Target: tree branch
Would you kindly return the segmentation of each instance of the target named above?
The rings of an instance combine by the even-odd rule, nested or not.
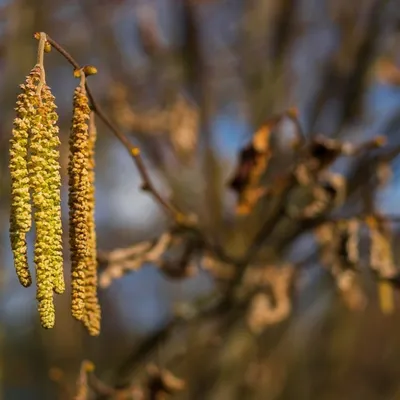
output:
[[[149,192],[153,197],[161,206],[178,224],[185,224],[187,221],[186,216],[182,213],[174,206],[167,201],[159,192],[154,185],[150,177],[146,168],[139,148],[131,143],[124,133],[121,132],[110,120],[101,108],[95,99],[86,81],[86,89],[91,105],[92,109],[98,117],[110,130],[123,145],[131,156],[138,170],[143,182],[142,189]],[[46,34],[47,42],[57,51],[73,66],[75,70],[79,70],[82,68],[78,62],[58,43]]]

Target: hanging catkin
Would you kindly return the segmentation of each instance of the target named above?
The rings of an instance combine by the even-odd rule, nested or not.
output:
[[[22,92],[17,98],[16,111],[10,147],[11,198],[10,237],[16,272],[21,284],[25,287],[31,285],[32,280],[28,264],[26,235],[31,229],[33,215],[36,236],[34,251],[34,260],[36,275],[38,307],[42,326],[50,329],[55,323],[54,293],[60,294],[65,291],[63,271],[61,203],[60,191],[61,187],[60,166],[58,116],[56,112],[55,99],[46,83],[44,64],[44,53],[51,49],[50,40],[44,32],[34,34],[39,41],[37,63],[21,86]],[[70,134],[70,154],[68,170],[69,178],[69,198],[70,246],[72,270],[72,315],[82,321],[91,335],[99,335],[101,313],[97,295],[97,263],[94,213],[95,203],[94,175],[96,131],[93,117],[89,126],[90,112],[89,101],[85,87],[85,75],[93,75],[98,71],[92,66],[87,66],[80,70],[74,71],[74,75],[82,80],[74,93],[72,126]]]
[[[94,170],[95,166],[95,145],[97,135],[93,111],[90,115],[89,130],[88,169],[90,188],[89,186],[88,201],[88,208],[89,206],[88,219],[89,236],[88,243],[87,269],[85,281],[85,314],[83,322],[91,335],[95,336],[100,333],[100,324],[101,312],[97,294],[97,261],[96,242],[95,221],[94,217],[95,207],[95,174]]]
[[[84,74],[82,73],[80,85],[75,89],[73,103],[73,115],[69,141],[70,151],[69,165],[68,169],[69,177],[69,223],[70,251],[71,255],[72,315],[79,320],[83,320],[85,315],[85,289],[87,274],[88,273],[87,262],[90,252],[89,242],[90,234],[88,222],[90,213],[89,203],[91,184],[89,177],[89,133],[87,121],[90,119],[90,110],[84,83],[85,83]]]
[[[42,60],[34,67],[27,78],[25,84],[21,85],[22,93],[18,97],[16,109],[17,114],[12,135],[10,153],[10,167],[12,186],[12,192],[10,226],[10,235],[16,270],[19,280],[23,286],[29,286],[31,282],[31,277],[28,266],[27,254],[26,233],[30,230],[32,209],[35,223],[36,237],[34,253],[34,260],[36,275],[38,307],[42,326],[46,328],[54,327],[55,313],[53,301],[53,290],[61,294],[65,288],[63,274],[61,212],[59,160],[59,144],[56,109],[54,98],[45,82],[43,65]]]
[[[36,100],[36,85],[39,78],[40,80],[40,71],[36,66],[28,76],[25,83],[20,86],[22,93],[18,96],[16,106],[16,117],[13,124],[12,137],[10,141],[10,160],[9,165],[11,177],[11,199],[10,222],[10,237],[14,260],[15,269],[20,282],[25,287],[31,286],[32,280],[28,265],[26,235],[31,227],[31,208],[29,188],[28,159],[28,151],[29,131],[31,127],[32,120],[35,116],[37,111],[35,106]]]
[[[61,202],[60,195],[61,180],[59,171],[60,167],[59,160],[60,155],[58,149],[60,143],[58,135],[60,131],[56,125],[58,119],[54,97],[51,93],[49,87],[45,85],[42,92],[42,98],[43,112],[45,116],[43,120],[44,130],[49,133],[47,141],[48,153],[46,160],[47,183],[50,205],[48,219],[50,223],[51,234],[48,235],[48,240],[50,240],[51,250],[52,273],[53,283],[53,289],[55,293],[60,294],[65,291],[65,285],[63,273],[62,236]]]
[[[36,239],[34,253],[34,261],[36,270],[37,290],[37,297],[41,322],[43,327],[50,328],[54,326],[55,318],[55,312],[53,300],[53,290],[58,293],[62,293],[65,289],[63,273],[61,214],[61,207],[60,190],[61,182],[59,170],[59,153],[58,148],[59,144],[56,108],[54,97],[51,93],[49,87],[44,83],[42,78],[37,78],[37,92],[36,103],[37,111],[31,121],[30,138],[30,159],[28,164],[36,233]]]

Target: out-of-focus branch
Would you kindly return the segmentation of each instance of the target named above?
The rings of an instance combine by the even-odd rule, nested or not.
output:
[[[175,95],[171,104],[161,109],[152,109],[145,112],[136,112],[129,103],[126,88],[119,84],[115,83],[111,90],[111,108],[115,119],[122,128],[135,132],[135,135],[142,135],[143,139],[152,139],[167,136],[173,148],[175,154],[179,160],[185,162],[192,160],[198,140],[199,132],[199,109],[193,104],[183,95]]]
[[[330,99],[336,98],[338,106],[338,118],[334,120],[335,125],[324,127],[324,131],[330,129],[330,133],[338,133],[346,123],[350,122],[359,111],[362,90],[365,85],[365,79],[373,58],[379,38],[379,31],[387,0],[367,0],[353,8],[350,17],[344,11],[339,13],[338,20],[340,27],[342,39],[338,52],[334,56],[323,73],[324,74],[319,92],[313,103],[310,115],[310,130],[312,135],[318,134],[317,123],[320,115],[324,110]],[[345,2],[338,5],[346,10]],[[360,7],[365,9],[363,13],[359,13]]]
[[[149,191],[155,199],[177,222],[182,224],[186,221],[186,217],[163,197],[162,196],[155,187],[149,175],[144,163],[140,150],[137,146],[132,145],[127,137],[112,123],[96,101],[86,81],[86,88],[91,104],[93,110],[99,118],[111,131],[118,139],[128,151],[136,165],[144,184],[142,186],[143,190]],[[80,70],[81,66],[77,62],[63,47],[47,35],[46,35],[48,43],[56,50],[73,66],[75,70]]]
[[[100,256],[100,261],[106,261],[108,264],[106,269],[101,274],[99,278],[99,283],[100,287],[105,288],[109,286],[113,280],[119,278],[128,271],[138,270],[144,263],[149,262],[156,263],[165,251],[172,240],[171,234],[165,233],[158,238],[156,242],[141,242],[134,246],[124,249],[117,249],[107,255]]]

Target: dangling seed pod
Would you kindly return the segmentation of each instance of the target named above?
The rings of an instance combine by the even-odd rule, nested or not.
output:
[[[90,115],[89,132],[89,146],[88,155],[89,153],[88,166],[89,180],[90,186],[88,196],[88,208],[89,206],[88,219],[89,234],[88,245],[88,254],[86,264],[87,268],[85,282],[85,315],[83,320],[84,324],[92,336],[97,336],[100,332],[100,326],[101,312],[97,294],[97,260],[96,243],[95,220],[94,216],[95,208],[95,174],[94,170],[95,164],[95,145],[97,133],[94,119],[94,115],[93,111]]]
[[[88,223],[90,212],[89,203],[91,184],[89,177],[89,133],[87,121],[90,119],[90,111],[87,94],[85,88],[85,78],[82,72],[80,85],[75,89],[73,103],[73,116],[69,142],[70,150],[70,155],[68,171],[69,175],[69,210],[70,238],[72,294],[72,315],[79,320],[83,320],[85,313],[85,286],[87,274],[87,261],[90,254],[89,240],[90,236],[90,232]]]
[[[57,121],[56,107],[53,96],[42,78],[37,79],[37,93],[36,102],[37,112],[31,122],[30,159],[28,164],[36,230],[36,238],[34,254],[34,260],[36,268],[37,286],[37,299],[39,303],[39,310],[42,326],[48,328],[54,327],[55,317],[55,312],[53,300],[53,290],[57,293],[62,293],[65,288],[63,273],[62,242],[61,213],[61,203],[60,192],[61,180],[59,170],[59,153],[58,149],[59,143]]]

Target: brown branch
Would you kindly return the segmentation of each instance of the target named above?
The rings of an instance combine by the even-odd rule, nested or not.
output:
[[[187,217],[165,199],[161,195],[154,185],[145,166],[139,147],[132,144],[129,140],[110,120],[96,101],[86,81],[86,90],[93,110],[99,118],[110,130],[123,145],[127,150],[131,156],[138,170],[143,182],[142,189],[148,191],[153,197],[178,224],[185,224]],[[58,43],[46,34],[47,42],[57,51],[73,66],[75,70],[79,70],[82,68],[76,60]]]
[[[172,217],[179,226],[184,226],[193,231],[201,237],[204,244],[211,252],[216,254],[222,261],[232,262],[232,260],[226,255],[222,249],[209,242],[201,233],[196,226],[195,222],[191,216],[186,216],[166,200],[165,200],[154,186],[146,168],[139,148],[131,143],[124,133],[120,129],[114,125],[99,105],[93,95],[86,81],[86,89],[91,105],[92,109],[96,114],[111,131],[127,150],[131,156],[138,170],[143,182],[142,189],[150,192],[153,197]],[[75,70],[82,70],[81,65],[74,59],[70,53],[57,42],[46,34],[46,38],[48,43],[68,61]]]
[[[94,370],[94,366],[90,361],[84,360],[81,364],[80,372],[79,375],[77,383],[77,393],[75,397],[74,396],[74,400],[88,400],[89,396],[88,375],[90,373]]]

